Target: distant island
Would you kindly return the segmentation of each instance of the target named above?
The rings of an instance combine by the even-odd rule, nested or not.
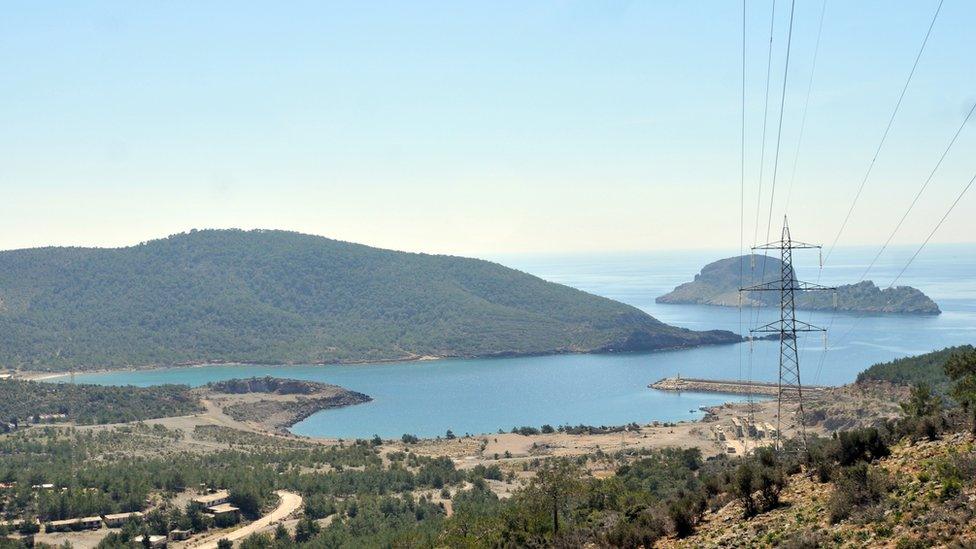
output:
[[[276,364],[358,362],[419,359],[426,357],[485,357],[580,352],[642,351],[739,342],[741,337],[728,331],[694,331],[667,325],[634,307],[535,277],[488,261],[458,257],[399,252],[285,231],[200,230],[117,249],[54,247],[0,252],[0,364],[7,368],[60,371],[225,362]]]
[[[725,306],[737,306],[739,297],[740,271],[744,274],[744,285],[753,285],[778,279],[783,265],[779,258],[759,255],[747,255],[723,259],[706,265],[692,281],[679,285],[671,292],[655,299],[657,303],[698,304]],[[833,292],[803,292],[797,294],[796,305],[798,309],[819,310],[835,310],[850,312],[936,315],[941,313],[937,304],[918,289],[906,286],[881,289],[871,281],[863,281],[858,283],[839,286],[836,292],[836,306]],[[750,292],[742,296],[742,306],[772,306],[778,303],[779,297],[776,292]]]

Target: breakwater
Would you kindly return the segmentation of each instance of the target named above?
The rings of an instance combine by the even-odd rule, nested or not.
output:
[[[679,391],[718,393],[742,395],[746,394],[776,396],[779,388],[777,383],[762,382],[739,380],[715,380],[695,378],[669,377],[660,380],[649,385],[650,388],[666,391]],[[803,386],[804,392],[814,393],[824,390],[822,386]]]

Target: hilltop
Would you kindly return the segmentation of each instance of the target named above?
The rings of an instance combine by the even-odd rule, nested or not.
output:
[[[15,368],[54,370],[133,367],[211,362],[283,363],[319,363],[396,360],[426,357],[470,357],[553,353],[653,350],[740,341],[739,336],[726,331],[698,332],[666,325],[634,307],[551,282],[487,261],[457,257],[399,252],[285,231],[201,230],[117,249],[51,247],[0,252],[0,364]]]
[[[738,306],[741,271],[745,285],[754,285],[779,279],[782,263],[778,258],[758,255],[727,258],[708,264],[695,277],[693,281],[679,285],[671,292],[655,299],[658,303],[699,304],[725,306]],[[904,286],[881,289],[870,280],[839,286],[836,292],[836,310],[850,312],[918,314],[941,314],[938,305],[922,292],[912,287]],[[797,309],[820,310],[833,310],[835,306],[833,292],[804,292],[797,295],[796,304]],[[778,303],[779,296],[774,292],[751,292],[743,296],[743,306],[769,306]]]

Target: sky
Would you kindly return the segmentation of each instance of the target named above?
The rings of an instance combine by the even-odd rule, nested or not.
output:
[[[746,3],[745,214],[741,218],[742,2],[670,1],[610,2],[564,0],[549,2],[6,2],[0,33],[0,249],[55,245],[122,246],[196,228],[281,228],[401,250],[470,255],[715,248],[731,249],[775,234],[785,212],[797,239],[828,244],[834,240],[881,138],[938,1],[827,1],[818,60],[812,65],[822,1],[796,1],[778,156],[776,147],[791,3],[776,2],[765,153],[761,148],[771,1]],[[976,100],[976,2],[945,0],[911,85],[838,246],[880,244],[886,238]],[[919,243],[976,171],[976,121],[973,117],[894,242]],[[975,190],[962,200],[932,242],[976,242]],[[805,104],[808,112],[802,142],[798,132]]]

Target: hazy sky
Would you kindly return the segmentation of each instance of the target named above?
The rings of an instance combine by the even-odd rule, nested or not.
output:
[[[61,244],[117,246],[203,227],[283,228],[405,250],[469,254],[738,247],[739,222],[741,2],[601,2],[125,2],[9,2],[0,20],[0,248]],[[832,241],[881,135],[938,2],[828,0],[823,36],[790,208],[794,233],[806,241]],[[947,0],[898,117],[841,244],[882,242],[976,98],[976,2]],[[820,0],[798,0],[774,213],[778,219],[785,208],[821,5]],[[747,242],[753,239],[770,3],[749,0],[747,34]],[[976,126],[967,127],[897,241],[918,243],[976,170]],[[776,135],[789,2],[778,1],[762,218],[764,234]],[[976,241],[975,192],[967,196],[934,241]]]

